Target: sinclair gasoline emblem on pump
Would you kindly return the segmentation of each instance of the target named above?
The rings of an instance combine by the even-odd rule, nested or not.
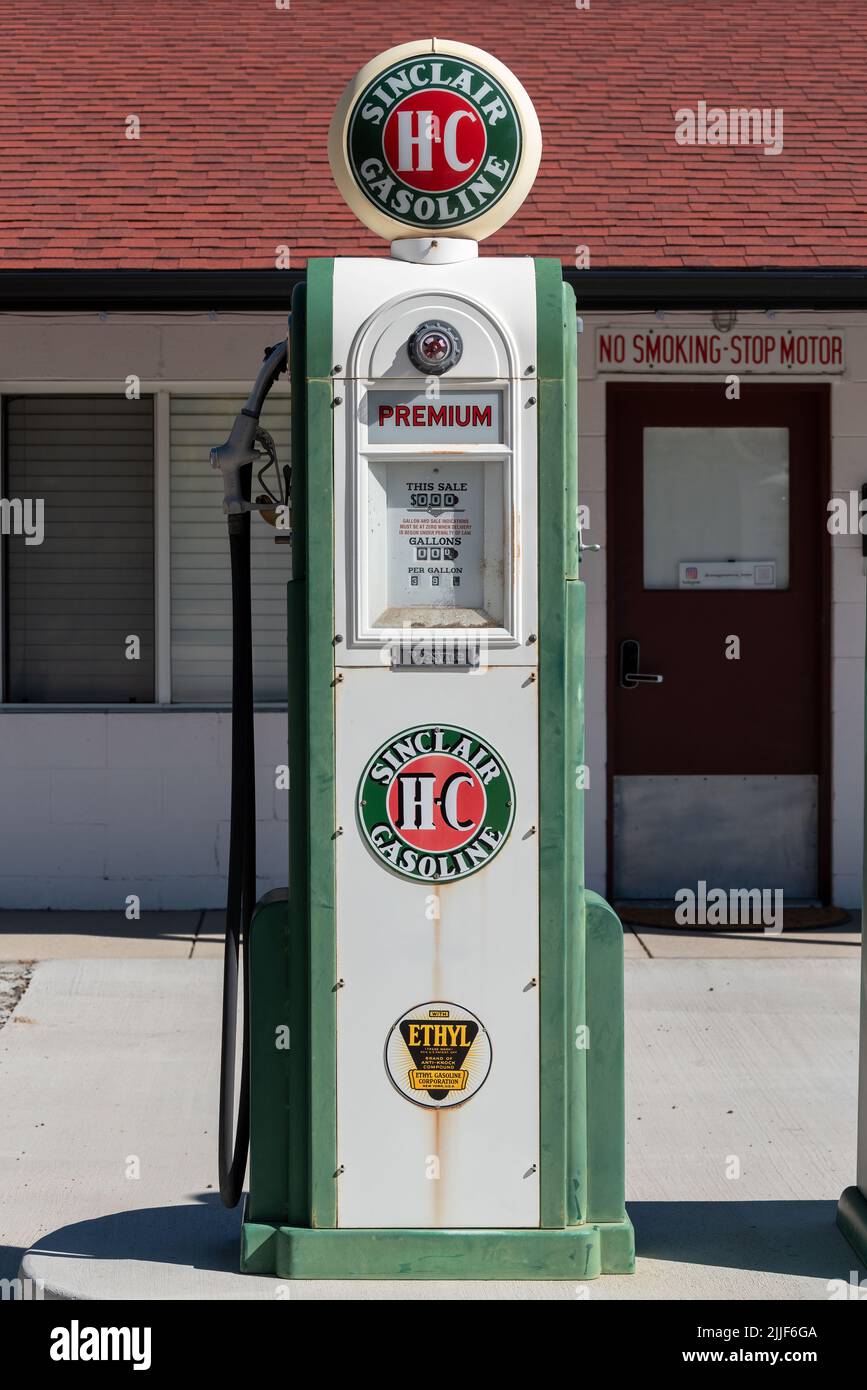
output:
[[[465,1008],[446,1001],[434,1001],[415,1006],[394,1024],[386,1040],[385,1063],[389,1077],[399,1092],[414,1103],[429,1108],[453,1108],[470,1099],[486,1081],[491,1066],[492,1052],[489,1035],[478,1017]]]
[[[349,164],[363,193],[376,207],[397,220],[434,229],[460,225],[477,218],[504,196],[518,169],[521,150],[521,123],[512,101],[493,76],[467,60],[439,55],[399,62],[377,75],[357,99],[349,124],[347,146]]]
[[[376,751],[364,771],[358,788],[358,817],[361,830],[374,855],[388,868],[417,881],[455,881],[486,867],[508,838],[515,812],[515,795],[511,776],[501,757],[484,739],[462,728],[443,725],[419,725],[396,734]]]
[[[398,239],[412,232],[480,238],[490,235],[518,209],[532,186],[541,156],[541,134],[531,100],[513,73],[491,55],[471,46],[432,39],[398,46],[371,60],[348,86],[334,114],[329,139],[329,158],[339,189],[357,216],[379,234]]]

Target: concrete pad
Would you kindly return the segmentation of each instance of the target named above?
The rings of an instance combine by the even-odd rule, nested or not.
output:
[[[5,1117],[0,1164],[2,1241],[0,1276],[44,1279],[47,1296],[95,1299],[528,1299],[537,1300],[694,1298],[826,1299],[829,1281],[866,1273],[834,1225],[835,1199],[853,1179],[859,970],[854,960],[670,961],[643,958],[627,962],[627,1097],[630,1210],[638,1232],[638,1273],[587,1282],[314,1282],[286,1284],[237,1274],[239,1212],[224,1212],[215,1193],[220,966],[211,960],[87,960],[41,963],[11,1022],[0,1033],[0,1107]]]
[[[152,957],[189,958],[203,912],[197,910],[143,912],[139,921],[127,921],[123,912],[87,911],[13,911],[0,912],[0,961],[35,961],[115,956],[130,958]]]

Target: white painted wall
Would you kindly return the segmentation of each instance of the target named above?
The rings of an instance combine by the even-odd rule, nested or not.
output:
[[[0,724],[0,908],[94,908],[123,910],[127,894],[139,895],[142,909],[224,907],[228,869],[231,719],[227,713],[142,708],[134,711],[2,712]],[[275,787],[275,766],[286,763],[286,715],[268,712],[256,715],[259,893],[286,883],[288,793]]]
[[[590,508],[591,525],[583,540],[601,543],[603,550],[585,554],[581,574],[587,585],[587,754],[591,780],[588,794],[586,862],[588,886],[604,893],[606,872],[606,553],[606,516],[605,397],[607,381],[646,381],[651,378],[680,382],[713,380],[710,375],[669,374],[658,368],[642,373],[596,373],[595,340],[598,327],[711,328],[710,314],[669,314],[660,319],[652,314],[584,315],[585,331],[579,343],[579,500]],[[860,907],[863,814],[865,595],[860,536],[832,536],[832,861],[834,902],[843,907]],[[836,376],[801,374],[751,375],[744,380],[790,383],[814,381],[831,382],[831,483],[834,494],[846,494],[867,480],[867,314],[777,313],[771,320],[762,313],[740,313],[735,332],[748,328],[844,329],[846,373]]]
[[[0,710],[0,906],[113,907],[141,886],[144,907],[218,906],[224,900],[228,780],[227,716],[223,711],[185,711],[167,705],[130,711]],[[0,392],[122,389],[128,373],[140,375],[143,391],[247,391],[265,348],[286,333],[284,314],[218,315],[4,315],[0,343]],[[587,584],[587,754],[592,774],[587,804],[587,868],[590,887],[605,889],[606,656],[605,527],[605,381],[594,369],[595,328],[604,324],[660,325],[654,315],[587,316],[579,351],[579,477],[581,500],[591,508],[591,525],[583,539],[601,543],[603,551],[586,553],[581,574]],[[862,848],[864,591],[859,536],[833,538],[832,704],[833,708],[833,889],[837,904],[860,905]],[[867,315],[777,314],[772,326],[844,328],[847,368],[843,377],[785,376],[765,380],[830,380],[832,404],[832,486],[842,494],[867,480]],[[285,713],[261,713],[257,721],[260,737],[259,861],[263,889],[286,882],[285,826],[273,788],[273,767],[285,759]],[[709,314],[670,315],[666,326],[708,328]],[[157,436],[157,478],[166,478],[167,431]],[[167,693],[168,634],[157,632],[163,644],[158,688]],[[764,314],[740,314],[737,327],[768,326]]]
[[[139,894],[142,909],[219,907],[225,904],[228,852],[231,720],[225,710],[170,706],[170,618],[166,586],[169,569],[168,522],[169,395],[220,394],[246,396],[266,347],[286,335],[286,314],[115,314],[4,314],[0,334],[0,393],[124,390],[128,374],[139,376],[142,392],[158,392],[155,474],[158,546],[157,629],[159,705],[134,709],[0,708],[0,908],[123,908],[127,894]],[[260,892],[285,884],[287,875],[287,792],[275,790],[275,766],[287,763],[286,711],[257,713],[257,831]],[[284,377],[274,392],[289,391]]]

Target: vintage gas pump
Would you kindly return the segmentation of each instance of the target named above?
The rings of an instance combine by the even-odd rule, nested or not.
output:
[[[557,261],[478,256],[478,241],[500,227],[528,195],[542,154],[538,123],[527,94],[511,72],[484,51],[436,39],[391,48],[361,70],[344,94],[331,126],[330,157],[339,188],[359,218],[392,242],[390,257],[314,259],[292,302],[292,578],[288,584],[290,825],[289,888],[253,906],[252,694],[249,654],[249,559],[243,551],[252,508],[281,508],[283,493],[254,478],[260,405],[286,354],[272,348],[233,435],[213,461],[224,469],[237,582],[233,839],[224,1026],[221,1191],[234,1204],[244,1178],[246,1086],[250,1085],[250,1181],[242,1237],[242,1268],[283,1277],[578,1278],[633,1269],[633,1232],[624,1207],[622,927],[610,907],[583,887],[583,586],[578,578],[576,302]],[[248,951],[249,1037],[234,1158],[230,1132],[238,942]]]

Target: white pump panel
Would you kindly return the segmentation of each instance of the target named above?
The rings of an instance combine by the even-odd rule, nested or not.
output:
[[[418,629],[457,634],[479,633],[488,664],[535,664],[531,635],[535,632],[536,410],[533,261],[520,259],[423,266],[391,260],[335,262],[335,356],[343,374],[336,378],[345,401],[335,420],[336,625],[345,640],[337,657],[341,665],[381,665],[384,643],[401,641]],[[442,376],[421,374],[412,364],[406,345],[419,324],[445,320],[461,335],[461,359]]]
[[[336,734],[338,1046],[337,1067],[338,1225],[352,1227],[530,1227],[539,1225],[538,766],[536,535],[535,285],[532,259],[481,260],[424,266],[396,260],[335,261],[334,304],[335,407],[334,416]],[[463,353],[453,369],[427,377],[413,366],[406,347],[413,331],[428,321],[448,323],[460,336]],[[431,653],[417,665],[394,654],[427,643]],[[444,1047],[454,1058],[452,1069],[436,1071]]]

